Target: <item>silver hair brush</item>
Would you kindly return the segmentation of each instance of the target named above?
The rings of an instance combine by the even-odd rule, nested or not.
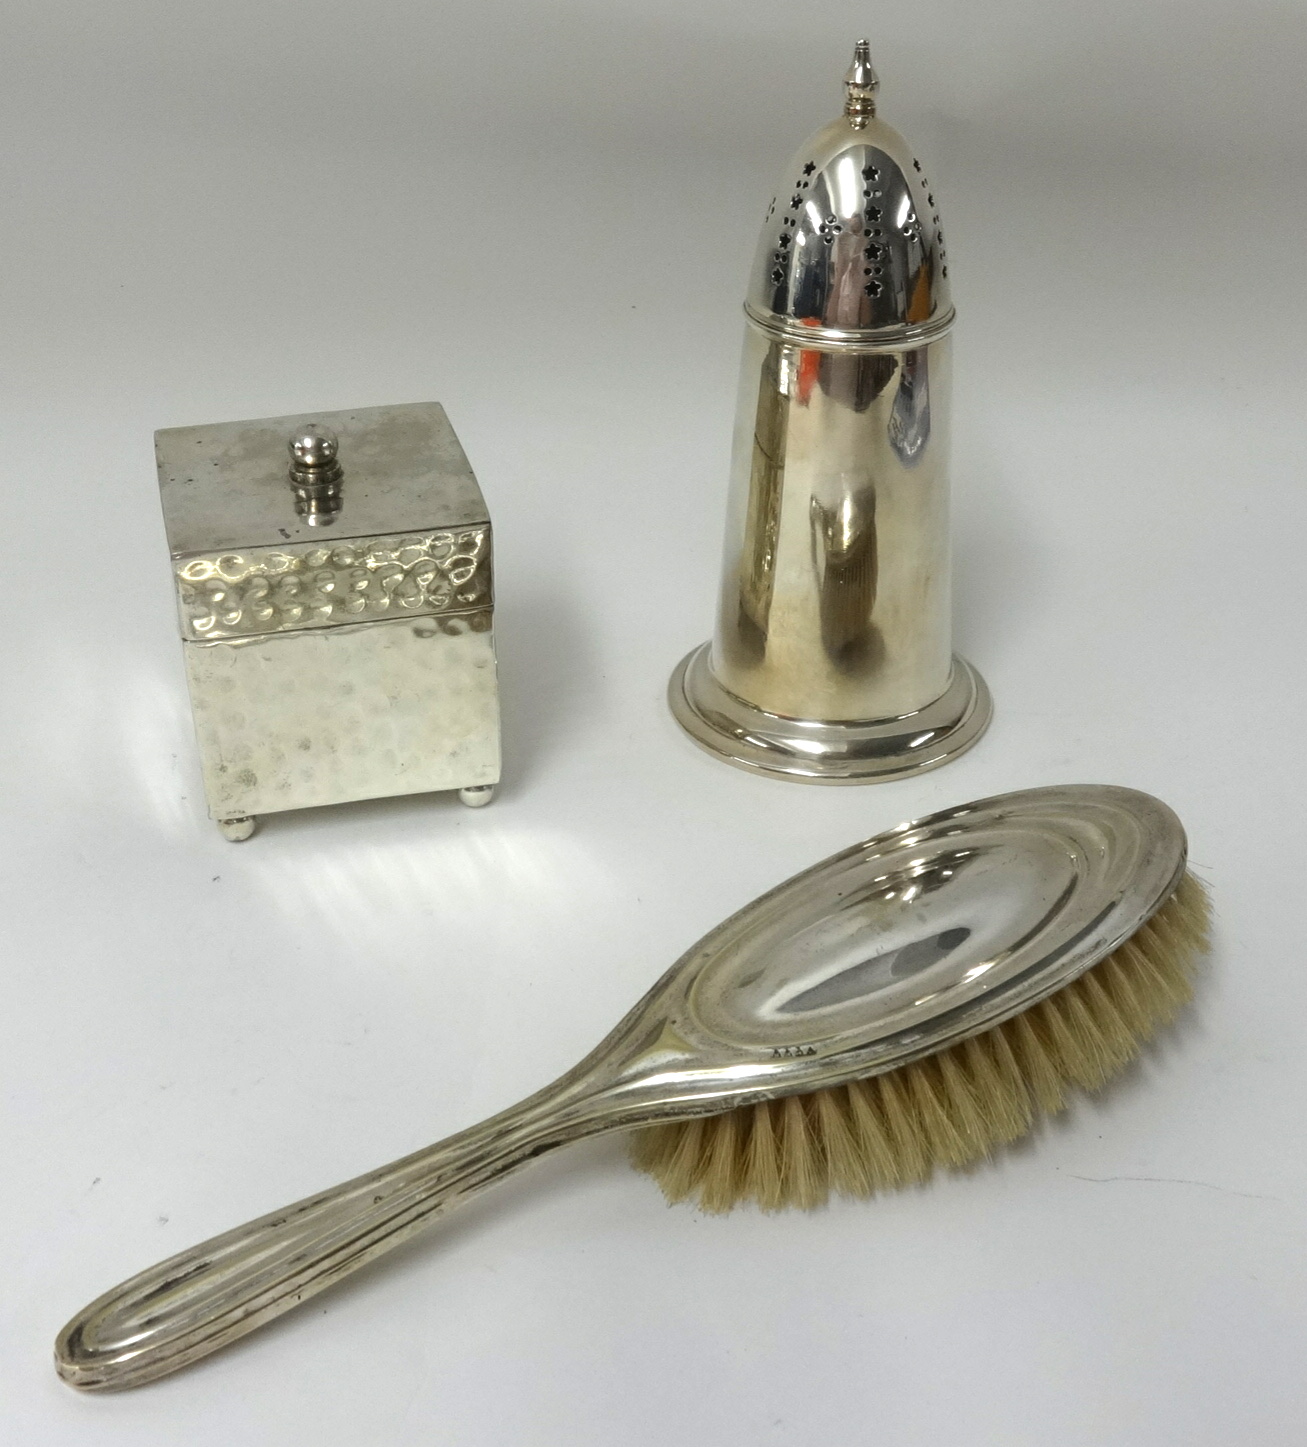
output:
[[[1043,788],[967,804],[888,831],[829,858],[751,903],[691,948],[586,1060],[526,1101],[423,1151],[226,1233],[152,1267],[93,1302],[69,1322],[56,1340],[56,1369],[72,1385],[90,1389],[130,1388],[183,1367],[256,1329],[393,1248],[451,1208],[540,1155],[601,1132],[639,1127],[636,1155],[675,1198],[697,1194],[709,1210],[755,1197],[765,1209],[819,1203],[830,1190],[862,1195],[981,1157],[1064,1104],[1068,1086],[1096,1087],[1121,1067],[1189,995],[1189,971],[1206,938],[1205,895],[1185,869],[1186,840],[1177,817],[1156,798],[1118,787]]]

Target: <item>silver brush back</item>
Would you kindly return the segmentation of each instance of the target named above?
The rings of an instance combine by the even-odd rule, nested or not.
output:
[[[950,332],[954,318],[940,216],[930,183],[904,139],[875,116],[876,79],[864,41],[847,76],[845,113],[810,139],[785,171],[763,225],[745,304],[747,324],[736,424],[719,615],[714,640],[686,658],[673,676],[670,693],[674,715],[696,741],[727,761],[760,772],[814,782],[850,783],[897,777],[940,765],[973,744],[990,721],[990,696],[976,671],[952,654],[949,513]]]

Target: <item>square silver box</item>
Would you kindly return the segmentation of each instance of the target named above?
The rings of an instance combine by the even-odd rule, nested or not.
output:
[[[440,404],[422,403],[160,430],[155,436],[159,483],[177,598],[186,669],[210,814],[232,840],[250,837],[259,814],[369,798],[454,789],[470,806],[489,802],[500,775],[499,705],[493,638],[492,543],[489,515],[472,470]]]

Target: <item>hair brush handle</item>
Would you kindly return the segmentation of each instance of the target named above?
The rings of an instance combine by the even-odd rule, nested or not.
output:
[[[56,1371],[68,1383],[87,1390],[113,1390],[139,1385],[170,1373],[225,1346],[293,1308],[370,1261],[400,1245],[433,1219],[533,1158],[591,1131],[560,1111],[560,1091],[554,1087],[478,1125],[398,1161],[213,1238],[144,1271],[92,1302],[62,1329],[55,1344]]]

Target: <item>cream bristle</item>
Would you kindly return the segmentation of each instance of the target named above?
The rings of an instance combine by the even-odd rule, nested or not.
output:
[[[1019,1075],[1028,1092],[1034,1111],[1053,1115],[1065,1105],[1065,1086],[1029,1014],[1020,1014],[1001,1030],[990,1032],[1007,1047],[1013,1057]]]
[[[747,1185],[737,1199],[747,1199],[751,1194],[765,1211],[779,1209],[787,1203],[783,1187],[781,1168],[781,1156],[775,1124],[779,1114],[779,1102],[768,1102],[753,1108],[748,1152],[746,1158]]]
[[[879,1076],[871,1083],[876,1093],[875,1098],[881,1109],[887,1134],[894,1152],[897,1169],[894,1184],[913,1184],[926,1179],[932,1169],[928,1146],[924,1131],[913,1109],[907,1085],[908,1077],[905,1071]]]
[[[816,1118],[815,1129],[823,1145],[828,1165],[827,1173],[829,1188],[839,1194],[866,1195],[874,1188],[867,1163],[863,1158],[850,1122],[847,1089],[818,1091],[809,1099]]]
[[[857,1197],[923,1181],[938,1167],[965,1167],[1030,1131],[1038,1118],[1065,1108],[1069,1087],[1097,1089],[1135,1058],[1145,1041],[1190,998],[1193,965],[1207,946],[1210,909],[1204,885],[1186,872],[1173,895],[1138,932],[1078,979],[1022,1014],[968,1040],[882,1075],[843,1086],[636,1131],[632,1144],[632,1163],[654,1176],[671,1202],[696,1197],[703,1210],[721,1213],[750,1198],[769,1212],[791,1206],[812,1209],[833,1193]]]
[[[669,1131],[665,1147],[666,1154],[654,1168],[644,1167],[657,1175],[665,1193],[670,1201],[679,1201],[692,1195],[703,1186],[700,1166],[708,1124],[707,1119],[695,1118],[678,1125]]]
[[[748,1111],[728,1111],[715,1121],[715,1127],[710,1133],[703,1162],[703,1181],[700,1191],[700,1204],[706,1212],[721,1212],[729,1210],[747,1184],[745,1165],[744,1144],[750,1124]]]
[[[892,1136],[886,1114],[879,1101],[879,1084],[875,1081],[854,1081],[845,1087],[853,1144],[861,1171],[845,1167],[850,1185],[839,1188],[850,1195],[869,1195],[880,1189],[891,1188],[908,1182],[908,1168],[903,1152]]]
[[[823,1146],[809,1122],[806,1098],[795,1095],[784,1098],[780,1103],[782,1112],[781,1147],[783,1189],[787,1201],[803,1209],[811,1209],[825,1202],[828,1194]]]

